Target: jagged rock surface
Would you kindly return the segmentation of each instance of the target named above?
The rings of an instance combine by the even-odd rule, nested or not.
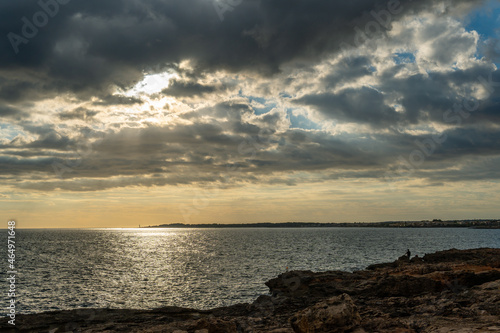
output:
[[[360,316],[355,305],[350,296],[346,294],[341,294],[343,295],[330,298],[298,312],[290,319],[291,326],[296,333],[340,333],[348,331],[360,324]]]

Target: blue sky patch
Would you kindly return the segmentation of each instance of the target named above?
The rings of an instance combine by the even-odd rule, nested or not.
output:
[[[466,29],[469,31],[475,30],[480,36],[480,46],[485,45],[485,41],[495,39],[500,39],[500,3],[496,0],[490,0],[483,6],[469,14],[466,18]],[[476,57],[481,58],[484,56],[482,47],[479,47]],[[500,62],[495,62],[496,66],[500,67]]]
[[[401,64],[414,63],[415,61],[415,57],[413,53],[405,52],[401,53],[394,53],[393,58],[396,64]]]
[[[478,32],[483,40],[490,38],[500,38],[500,2],[495,0],[491,0],[485,4],[485,5],[470,13],[466,18],[466,29],[470,31],[474,30]]]
[[[21,133],[19,127],[6,123],[0,123],[0,131],[2,135],[0,137],[2,139],[12,140],[16,137]]]
[[[257,115],[259,115],[267,113],[275,107],[276,107],[276,103],[272,102],[270,102],[264,98],[253,96],[243,95],[240,89],[239,96],[240,96],[248,99],[250,103],[254,102],[254,101],[258,103],[263,105],[263,107],[253,107],[254,113]]]

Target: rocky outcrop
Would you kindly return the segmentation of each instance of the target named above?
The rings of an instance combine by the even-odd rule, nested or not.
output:
[[[291,325],[294,331],[298,333],[338,333],[346,332],[359,325],[360,321],[360,316],[355,305],[350,296],[346,294],[342,294],[341,296],[337,296],[318,303],[296,313],[290,320]]]
[[[284,273],[266,283],[271,294],[259,296],[252,304],[243,304],[203,311],[174,307],[151,310],[127,310],[93,309],[51,312],[33,315],[17,315],[15,331],[4,317],[0,324],[0,332],[52,332],[119,332],[216,333],[234,332],[247,333],[267,332],[278,333],[309,332],[400,332],[413,333],[436,332],[500,332],[500,249],[485,249],[459,250],[453,249],[410,259],[405,256],[391,263],[370,265],[366,270],[354,272],[332,271],[328,272],[294,271]]]

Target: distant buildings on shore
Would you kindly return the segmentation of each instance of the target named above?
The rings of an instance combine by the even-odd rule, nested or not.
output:
[[[500,228],[500,220],[453,220],[443,221],[439,219],[435,219],[431,221],[430,220],[414,221],[402,221],[386,222],[378,223],[382,226],[389,227],[457,227],[480,228]]]

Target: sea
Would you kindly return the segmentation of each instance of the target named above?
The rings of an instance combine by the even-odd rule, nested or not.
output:
[[[177,306],[205,309],[253,301],[260,295],[269,294],[265,282],[288,270],[302,270],[323,271],[335,270],[352,271],[364,269],[370,264],[394,261],[410,249],[412,256],[453,248],[462,249],[489,247],[500,248],[500,230],[456,228],[277,228],[169,229],[153,228],[129,229],[16,229],[16,313],[36,313],[55,310],[85,308],[116,308],[149,309],[167,306]],[[2,315],[6,315],[8,284],[7,231],[2,229],[0,252],[3,268],[1,272],[0,289],[5,303],[1,308]]]

